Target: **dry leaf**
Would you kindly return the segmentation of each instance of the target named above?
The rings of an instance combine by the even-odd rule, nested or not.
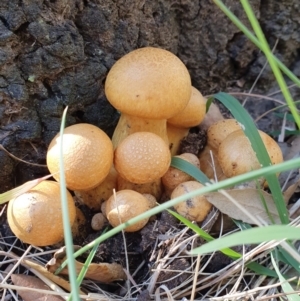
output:
[[[33,260],[24,258],[22,261],[22,263],[25,267],[33,269],[40,273],[47,278],[53,282],[67,291],[71,291],[70,283],[64,279],[60,277],[55,275],[47,270],[45,267],[38,263]],[[80,289],[80,293],[85,294],[81,291]]]
[[[51,290],[43,281],[38,278],[31,276],[20,274],[12,274],[11,277],[12,281],[14,285],[22,287],[38,289],[43,290]],[[55,295],[51,295],[43,293],[40,293],[36,291],[17,289],[16,290],[21,297],[25,301],[64,301],[64,299],[59,296]]]
[[[87,278],[101,282],[108,283],[119,280],[124,280],[127,278],[122,266],[116,263],[91,263],[84,278]],[[64,262],[65,258],[65,246],[55,253],[53,258],[47,263],[46,267],[48,271],[54,273],[60,265]],[[75,265],[77,274],[80,272],[84,264],[75,260]],[[66,268],[59,273],[63,275],[68,275],[68,269]]]
[[[243,189],[237,189],[227,190],[226,192],[233,198],[242,206],[246,209],[246,211],[259,220],[270,224],[271,222],[265,209],[261,199],[261,194],[264,198],[269,212],[273,219],[275,223],[280,223],[280,219],[275,205],[273,199],[271,195],[263,191],[259,191],[256,189],[248,188]],[[213,192],[204,195],[210,203],[211,203],[223,213],[226,214],[232,218],[251,224],[255,223],[247,215],[225,196],[218,192]]]
[[[299,192],[300,188],[300,178],[296,183],[292,184],[283,192],[285,202],[287,205],[290,199],[294,194],[295,192]]]

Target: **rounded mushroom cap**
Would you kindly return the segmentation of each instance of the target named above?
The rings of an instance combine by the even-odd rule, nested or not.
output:
[[[102,214],[104,213],[96,213],[92,218],[91,222],[91,226],[93,230],[98,231],[102,229],[107,221],[106,217]]]
[[[220,145],[218,152],[218,160],[221,167],[226,177],[231,177],[249,172],[249,171],[259,169],[261,166],[259,162],[248,138],[241,129],[232,133],[226,137]],[[268,153],[270,157],[272,164],[279,163],[283,161],[282,153],[277,143],[269,136],[265,133],[261,131],[258,131],[266,147]]]
[[[152,182],[162,177],[163,175],[168,169],[170,165],[171,157],[168,147],[162,138],[155,134],[148,132],[137,132],[126,137],[118,146],[115,151],[114,164],[117,171],[123,178],[133,183],[142,184]]]
[[[144,212],[150,209],[149,201],[141,194],[132,190],[120,190],[113,195],[107,200],[106,205],[106,216],[112,226],[115,227],[122,223],[123,223],[134,217],[139,215]],[[144,227],[147,223],[149,219],[147,218],[125,228],[125,232],[132,232],[137,231]]]
[[[218,181],[222,180],[226,178],[219,164],[217,157],[217,150],[208,145],[206,145],[202,152],[201,152],[199,156],[200,166],[201,171],[210,179],[218,180]]]
[[[116,62],[108,73],[105,84],[105,94],[110,103],[119,111],[126,114],[143,118],[162,119],[168,119],[183,110],[189,101],[191,93],[191,80],[187,69],[180,59],[169,51],[157,48],[149,47],[145,47],[133,51],[124,56]]]
[[[171,124],[176,127],[184,128],[188,128],[196,126],[200,124],[204,118],[204,117],[206,113],[206,100],[202,95],[196,88],[192,87],[192,93],[188,103],[186,107],[179,113],[172,117],[167,120],[168,123]]]
[[[199,222],[203,221],[211,209],[212,206],[203,195],[199,195],[182,202],[174,206],[175,210],[184,217],[191,221]],[[171,199],[178,197],[198,189],[202,188],[203,186],[202,184],[196,181],[188,181],[180,184],[174,189],[171,195]]]
[[[230,134],[235,131],[240,130],[241,130],[241,125],[234,119],[225,119],[217,122],[213,124],[208,128],[207,133],[207,143],[213,148],[217,150],[218,150],[219,147],[222,141]]]
[[[170,166],[167,172],[163,175],[162,180],[162,182],[166,189],[168,194],[172,192],[180,183],[192,180],[193,179],[191,176],[184,172],[178,169],[171,166]],[[198,168],[200,168],[200,164],[199,160],[196,155],[195,155],[191,153],[184,153],[182,154],[174,157],[177,157],[187,161],[188,162],[192,164]]]
[[[88,190],[93,188],[103,181],[108,174],[112,165],[113,159],[113,146],[111,141],[107,135],[100,129],[94,125],[86,124],[77,124],[65,128],[63,138],[63,155],[65,172],[66,184],[69,189],[74,190]],[[47,155],[47,165],[49,170],[55,179],[59,182],[59,168],[60,146],[60,136],[58,133],[49,144]]]
[[[64,237],[60,191],[60,187],[58,183],[53,181],[43,181],[32,189],[25,193],[10,201],[8,205],[7,216],[9,225],[13,233],[23,242],[37,246],[45,246],[54,244],[60,242]],[[67,199],[71,226],[74,222],[76,213],[75,205],[71,195],[67,190]]]

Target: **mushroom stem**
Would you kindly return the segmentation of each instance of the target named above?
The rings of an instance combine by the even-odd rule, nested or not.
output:
[[[171,153],[172,156],[174,156],[178,154],[179,147],[181,142],[183,138],[187,136],[189,132],[189,128],[183,128],[177,127],[171,124],[167,123],[167,131],[169,142],[169,146]]]
[[[151,132],[161,137],[165,141],[168,146],[169,142],[167,132],[166,119],[158,120],[154,119],[142,118],[137,117],[122,113],[112,138],[112,142],[115,149],[127,136],[136,132]]]
[[[161,178],[157,179],[152,182],[143,184],[139,184],[133,183],[123,178],[119,175],[118,174],[117,183],[117,190],[124,190],[126,189],[133,190],[142,194],[149,194],[153,195],[156,199],[160,200],[162,193],[162,187]]]

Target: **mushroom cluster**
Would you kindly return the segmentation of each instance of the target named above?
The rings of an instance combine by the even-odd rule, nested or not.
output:
[[[71,223],[74,236],[85,221],[84,215],[75,206],[74,199],[88,206],[96,214],[90,223],[93,230],[98,231],[108,222],[113,228],[154,207],[161,199],[174,198],[203,186],[185,173],[170,166],[171,156],[177,156],[199,168],[210,178],[220,179],[237,175],[260,167],[250,142],[235,119],[223,119],[209,126],[207,133],[207,146],[199,157],[190,153],[177,154],[180,142],[187,134],[190,128],[197,126],[204,120],[206,127],[212,120],[205,120],[206,100],[196,88],[192,87],[188,70],[178,57],[166,50],[150,47],[146,47],[132,51],[117,61],[108,73],[105,84],[105,93],[108,100],[121,114],[118,124],[111,140],[99,127],[88,124],[77,124],[65,128],[63,137],[57,134],[50,143],[47,154],[47,166],[56,181],[44,181],[33,189],[10,202],[8,208],[8,221],[13,232],[23,241],[39,246],[54,244],[63,239],[63,232],[59,188],[59,161],[62,138],[63,144],[62,150],[67,188],[73,192],[75,198],[67,191]],[[204,197],[195,197],[177,205],[175,209],[190,221],[202,222],[212,207]],[[282,162],[282,154],[276,142],[266,134],[259,131],[273,164]],[[138,231],[146,225],[148,217],[136,224],[126,226],[125,231]]]
[[[203,152],[199,156],[202,171],[210,178],[217,178],[218,180],[235,176],[257,169],[261,168],[255,153],[252,148],[250,141],[242,129],[240,124],[235,119],[224,119],[213,124],[208,128],[207,135],[207,145]],[[283,156],[280,148],[276,141],[264,132],[259,130],[259,133],[270,157],[272,165],[283,161]]]
[[[70,215],[70,224],[75,233],[85,221],[83,214],[75,206],[74,200],[87,206],[95,213],[91,226],[98,231],[108,222],[114,227],[140,214],[156,205],[163,195],[170,197],[174,189],[180,184],[194,180],[190,176],[170,167],[171,155],[177,155],[179,143],[187,134],[190,128],[199,125],[205,116],[206,100],[196,88],[192,87],[189,72],[181,60],[169,51],[152,47],[145,47],[131,52],[119,59],[112,67],[107,76],[105,84],[105,94],[108,100],[121,114],[118,124],[111,140],[100,128],[90,124],[77,124],[66,127],[61,138],[59,133],[52,139],[47,152],[47,166],[55,181],[46,181],[22,196],[11,201],[8,210],[9,221],[12,231],[23,241],[41,246],[57,243],[63,239],[59,190],[59,164],[61,141],[63,141],[62,153],[64,162],[66,185],[71,192],[67,192]],[[182,153],[181,157],[199,168],[199,161],[196,155]],[[149,221],[146,219],[138,223],[127,227],[124,231],[138,231]],[[51,233],[45,237],[39,231]],[[45,213],[45,205],[50,212]]]

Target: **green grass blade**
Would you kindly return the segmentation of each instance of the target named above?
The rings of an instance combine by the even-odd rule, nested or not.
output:
[[[262,166],[270,166],[271,162],[269,156],[260,136],[256,127],[251,117],[248,113],[236,99],[232,96],[223,92],[221,92],[214,95],[216,99],[222,102],[231,112],[234,117],[243,125],[243,129],[245,133],[249,139],[259,161]],[[274,200],[281,222],[285,224],[289,223],[288,213],[286,207],[281,190],[278,180],[275,174],[271,175],[265,175],[265,177],[268,182],[269,187],[272,193]]]
[[[255,228],[232,234],[229,236],[220,238],[217,240],[212,241],[202,246],[191,251],[192,254],[200,254],[209,253],[221,249],[235,246],[245,244],[256,244],[267,241],[273,240],[296,239],[300,239],[300,228],[297,228],[286,225],[269,225],[271,226]]]
[[[264,34],[254,13],[248,1],[249,0],[241,0],[242,5],[244,9],[256,35],[258,39],[261,43],[261,49],[264,53],[269,63],[275,77],[283,95],[287,103],[292,114],[293,115],[298,126],[300,129],[300,117],[298,114],[297,109],[293,101],[292,97],[277,63],[275,60]]]
[[[263,175],[273,174],[284,171],[293,169],[300,165],[300,158],[296,158],[283,163],[267,167],[257,170],[252,171],[246,174],[241,175],[233,178],[224,180],[220,182],[209,185],[191,192],[184,195],[171,200],[153,208],[142,214],[138,216],[133,218],[126,222],[112,229],[99,237],[92,242],[83,247],[74,254],[74,258],[91,249],[94,245],[102,242],[123,230],[128,226],[133,224],[143,219],[148,218],[153,215],[157,214],[175,205],[192,197],[205,194],[206,193],[223,189],[254,179]],[[67,259],[55,273],[56,274],[67,265],[68,260]]]
[[[171,164],[171,166],[185,172],[186,173],[192,176],[194,179],[198,181],[204,185],[207,183],[210,183],[210,181],[204,173],[198,168],[185,160],[182,159],[177,157],[172,157]]]
[[[211,97],[208,98],[206,102],[206,114],[208,112],[211,105],[214,99],[215,98],[211,96]]]
[[[77,284],[75,263],[73,255],[74,253],[71,228],[69,221],[69,213],[67,201],[66,185],[64,169],[63,154],[63,138],[67,109],[69,107],[66,107],[63,113],[60,130],[60,161],[59,159],[60,167],[60,190],[62,206],[63,222],[65,243],[66,245],[66,254],[68,259],[69,257],[68,264],[69,278],[71,286],[71,293],[70,298],[74,301],[80,301],[79,294],[79,288]]]
[[[20,186],[19,186],[4,193],[0,194],[0,205],[1,205],[11,200],[32,189],[37,185],[43,181],[53,176],[51,175],[46,175],[48,176],[40,177],[42,178],[32,180],[25,183]]]
[[[257,37],[236,17],[224,3],[220,0],[213,0],[213,1],[224,13],[246,36],[247,38],[261,50],[263,51],[262,48],[261,43]],[[277,57],[272,54],[274,59],[280,68],[293,82],[299,86],[300,86],[300,79],[298,79],[296,75],[294,75]]]
[[[243,222],[238,220],[232,219],[233,221],[237,226],[238,227],[242,230],[252,229],[250,228],[252,228],[251,225],[247,224],[249,223],[245,223]]]
[[[85,262],[77,278],[77,284],[79,288],[88,270],[88,268],[90,265],[95,255],[98,248],[99,244],[95,244],[92,249]]]
[[[277,274],[279,279],[282,283],[281,284],[282,290],[283,288],[284,293],[286,293],[286,296],[289,301],[300,301],[300,297],[293,289],[289,282],[287,282],[283,275],[281,273],[275,260],[273,252],[271,254],[271,261]]]
[[[246,263],[246,267],[254,272],[258,275],[263,275],[275,278],[278,278],[278,276],[276,272],[259,264],[256,262],[251,262],[247,264]]]
[[[299,274],[300,276],[300,263],[293,257],[284,249],[280,246],[277,247],[278,251],[278,254],[281,261],[288,265],[289,265],[295,269]]]
[[[195,224],[194,224],[179,214],[171,210],[169,210],[167,211],[179,220],[184,224],[191,229],[197,234],[208,242],[214,240],[214,238]],[[227,248],[219,250],[222,252],[222,253],[235,260],[241,257],[241,256],[242,255],[237,252],[228,248]]]

